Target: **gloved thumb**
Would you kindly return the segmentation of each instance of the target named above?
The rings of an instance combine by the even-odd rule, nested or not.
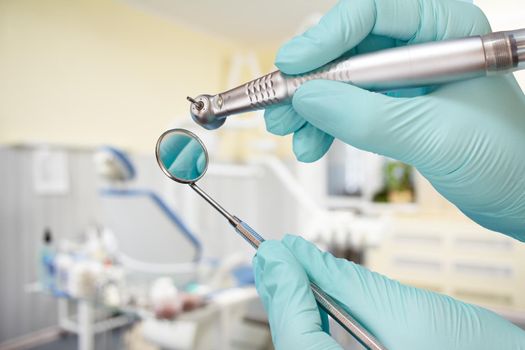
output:
[[[326,314],[322,314],[318,308],[310,287],[308,279],[304,270],[291,253],[280,241],[269,240],[261,244],[253,261],[256,285],[259,294],[268,313],[274,345],[277,350],[284,349],[326,349],[341,350],[340,346],[325,332],[327,323]]]
[[[307,121],[319,129],[341,140],[358,148],[390,157],[415,165],[419,155],[428,150],[432,140],[432,134],[427,122],[430,116],[425,114],[433,107],[427,102],[425,106],[426,96],[411,98],[395,98],[372,92],[345,83],[325,80],[314,80],[304,83],[295,93],[293,99],[293,106],[296,112]]]
[[[197,173],[198,175],[202,174],[206,167],[206,156],[204,152],[202,152],[198,157],[196,165]]]
[[[347,308],[348,312],[383,343],[385,347],[392,350],[421,349],[431,350],[452,349],[470,350],[501,349],[523,349],[525,342],[525,332],[501,317],[485,309],[459,301],[447,296],[430,291],[407,286],[344,259],[338,259],[327,253],[322,252],[312,244],[299,237],[287,235],[281,241],[303,267],[310,281],[315,283],[341,305]]]

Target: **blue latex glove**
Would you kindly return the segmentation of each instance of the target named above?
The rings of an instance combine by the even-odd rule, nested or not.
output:
[[[198,141],[195,140],[186,135],[173,134],[164,139],[160,145],[160,159],[169,173],[178,178],[189,181],[197,179],[204,171],[206,164],[206,160],[204,150]]]
[[[346,260],[334,258],[331,254],[320,252],[315,246],[301,238],[287,235],[282,241],[266,241],[259,248],[254,261],[255,279],[258,292],[268,313],[274,345],[277,350],[305,349],[342,349],[326,332],[322,332],[320,314],[308,282],[313,281],[342,305],[389,350],[514,350],[525,349],[525,331],[486,309],[459,301],[444,295],[403,285]]]
[[[439,192],[473,220],[486,227],[525,241],[525,98],[513,75],[477,79],[444,85],[425,95],[409,98],[396,98],[370,92],[345,83],[317,80],[302,85],[294,95],[292,103],[268,108],[265,114],[267,130],[278,135],[294,133],[293,148],[298,159],[305,162],[317,161],[329,149],[334,137],[361,149],[394,158],[415,166]],[[288,74],[302,73],[320,66],[347,52],[362,53],[395,46],[488,33],[491,28],[480,10],[472,4],[450,0],[342,0],[314,27],[284,45],[277,54],[276,63],[279,69]]]

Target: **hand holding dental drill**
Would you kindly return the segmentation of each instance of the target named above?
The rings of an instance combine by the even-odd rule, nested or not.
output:
[[[413,165],[448,199],[473,220],[487,227],[525,242],[525,97],[511,75],[480,78],[427,87],[428,94],[410,98],[384,96],[341,82],[322,80],[303,82],[294,92],[292,100],[267,108],[265,115],[267,129],[278,135],[294,134],[294,152],[299,160],[309,162],[319,159],[329,149],[334,137],[362,149],[398,159]],[[307,281],[315,282],[348,311],[389,349],[525,349],[525,332],[491,312],[442,295],[402,285],[364,268],[322,253],[303,240],[288,236],[280,242],[262,242],[254,260],[257,288],[268,311],[274,342],[277,349],[321,349],[339,347],[321,328],[321,317]],[[276,64],[283,74],[301,74],[317,68],[347,53],[362,54],[390,48],[490,33],[490,28],[484,15],[472,4],[451,0],[342,0],[315,27],[286,44],[277,55]],[[225,119],[215,119],[212,108],[225,106],[227,101],[216,95],[215,101],[203,95],[192,100],[191,110],[196,120],[216,129]],[[245,89],[232,89],[230,102],[238,102]],[[261,107],[254,84],[254,91],[247,94]],[[512,57],[525,58],[522,47]],[[272,83],[262,79],[256,88]],[[226,112],[241,110],[238,104]]]
[[[310,162],[319,159],[329,149],[334,137],[362,149],[402,160],[413,165],[448,199],[473,220],[486,227],[525,242],[525,98],[513,76],[507,75],[461,81],[433,88],[429,94],[411,98],[395,98],[367,91],[345,83],[318,80],[305,83],[295,93],[292,102],[267,109],[265,115],[267,130],[279,135],[294,133],[293,148],[298,160]],[[263,243],[254,259],[257,287],[268,312],[276,349],[340,349],[337,343],[322,331],[319,312],[310,294],[304,288],[304,280],[314,281],[342,305],[389,349],[411,350],[416,349],[525,349],[525,332],[489,311],[439,294],[402,285],[352,263],[332,257],[299,238],[288,236],[281,241]],[[394,46],[487,33],[490,28],[484,15],[472,4],[447,0],[343,0],[323,18],[319,24],[283,46],[277,55],[276,64],[284,73],[295,74],[311,70],[332,60],[348,51],[367,52]]]
[[[294,133],[294,151],[299,160],[309,162],[317,160],[329,149],[334,136],[359,148],[392,157],[414,165],[448,199],[467,215],[483,226],[525,241],[525,230],[522,219],[525,213],[524,189],[525,185],[523,154],[523,94],[512,76],[502,74],[525,67],[525,29],[490,34],[490,28],[484,15],[473,5],[458,0],[343,0],[314,27],[285,45],[277,56],[276,65],[281,69],[215,96],[201,95],[191,100],[190,112],[194,120],[205,128],[214,129],[222,125],[229,114],[267,107],[266,122],[269,131],[279,135]],[[400,87],[442,84],[457,81],[437,87],[427,95],[414,98],[391,98],[355,87],[358,86],[378,90]],[[515,182],[509,183],[500,169],[514,171]],[[335,59],[349,53],[351,57],[331,63]],[[480,76],[491,76],[485,79],[471,79]]]
[[[173,129],[165,132],[159,137],[156,147],[156,157],[158,164],[167,177],[179,183],[187,184],[224,217],[243,239],[256,249],[265,241],[261,236],[244,222],[230,213],[199,187],[195,183],[206,174],[208,163],[208,154],[202,141],[193,133],[184,129]],[[320,307],[369,350],[387,350],[368,331],[352,318],[350,314],[314,283],[308,283],[311,295],[316,301]]]
[[[457,82],[436,87],[429,94],[411,98],[394,98],[338,82],[317,80],[305,83],[296,92],[291,103],[268,108],[265,115],[268,131],[281,135],[294,133],[294,152],[299,160],[309,162],[319,159],[329,148],[334,137],[358,148],[401,160],[416,167],[442,195],[454,204],[465,214],[481,225],[525,242],[525,109],[525,97],[512,75],[501,75]],[[415,0],[343,0],[324,17],[318,25],[284,45],[277,54],[276,65],[285,73],[296,74],[313,69],[349,51],[368,52],[395,46],[455,38],[491,32],[485,16],[476,6],[460,1],[446,0],[419,1]]]

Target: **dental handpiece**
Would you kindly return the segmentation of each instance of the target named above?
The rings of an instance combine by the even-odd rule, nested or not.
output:
[[[320,307],[355,338],[359,343],[369,350],[387,350],[384,346],[332,298],[313,282],[310,282],[310,286],[315,299]],[[235,216],[231,214],[205,192],[195,183],[191,183],[190,186],[196,192],[222,215],[224,216],[242,238],[243,237],[253,248],[258,249],[259,245],[264,242],[264,239],[246,223]]]
[[[321,79],[345,82],[373,91],[382,91],[393,89],[433,85],[497,74],[504,74],[525,68],[525,28],[520,30],[496,32],[480,36],[403,46],[355,56],[330,63],[316,70],[301,75],[287,75],[278,70],[227,91],[214,95],[200,95],[194,98],[187,97],[191,103],[190,112],[194,121],[208,130],[219,128],[229,115],[253,111],[289,100],[301,85],[310,80]]]

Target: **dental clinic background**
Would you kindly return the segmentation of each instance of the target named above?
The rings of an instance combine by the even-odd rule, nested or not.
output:
[[[292,136],[281,137],[267,133],[262,111],[230,117],[222,128],[208,132],[190,120],[188,96],[219,93],[274,70],[275,53],[283,43],[315,24],[336,1],[146,0],[0,0],[0,349],[273,349],[268,317],[256,292],[252,267],[253,248],[240,238],[224,219],[187,186],[173,182],[163,174],[155,159],[155,145],[160,134],[171,128],[184,128],[196,133],[207,147],[210,165],[199,185],[231,212],[242,218],[268,239],[280,239],[287,233],[301,236],[334,255],[352,261],[406,284],[442,293],[492,310],[525,329],[525,244],[477,225],[441,196],[413,167],[392,159],[364,152],[336,140],[324,158],[312,163],[298,163],[292,152]],[[473,2],[487,15],[493,31],[525,28],[525,4],[520,0],[482,0]],[[354,339],[332,321],[332,335],[344,349],[361,349]],[[525,90],[525,71],[515,73],[519,85]]]

